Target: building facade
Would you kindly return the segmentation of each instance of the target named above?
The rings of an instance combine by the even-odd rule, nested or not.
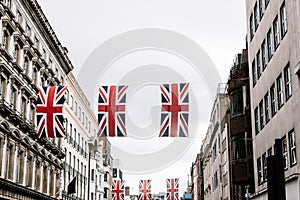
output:
[[[201,147],[201,153],[202,165],[204,184],[204,199],[230,199],[229,165],[228,158],[228,149],[222,146],[223,144],[228,145],[228,134],[227,129],[223,122],[223,120],[226,115],[228,108],[229,102],[229,98],[226,93],[226,84],[219,84],[218,90],[212,110],[208,129],[205,138]]]
[[[241,54],[237,54],[230,72],[230,74],[227,85],[227,90],[230,100],[230,104],[228,117],[229,147],[229,158],[230,166],[229,170],[231,175],[230,178],[231,186],[231,196],[233,200],[245,199],[247,191],[251,194],[254,190],[253,154],[252,136],[251,121],[250,91],[248,59],[248,53],[247,49],[244,49]]]
[[[300,34],[299,30],[300,26],[300,2],[296,1],[280,0],[276,1],[246,0],[248,54],[248,59],[250,67],[250,89],[253,148],[253,154],[255,181],[255,190],[251,196],[252,199],[267,199],[267,157],[274,154],[274,149],[275,139],[281,139],[283,152],[285,175],[285,190],[287,199],[300,199],[299,158],[299,151],[300,139],[299,135],[300,129],[299,73],[300,65]]]
[[[0,158],[1,162],[0,167],[0,199],[55,199],[60,197],[62,160],[65,155],[62,149],[62,139],[38,139],[35,124],[35,106],[37,99],[38,87],[50,85],[65,85],[66,76],[73,68],[71,63],[67,56],[66,48],[62,47],[55,34],[38,4],[35,0],[5,0],[0,2]]]
[[[100,184],[97,180],[97,175],[92,172],[89,181],[89,171],[96,170],[96,160],[101,164],[101,160],[98,159],[98,155],[97,140],[95,139],[97,127],[97,123],[96,118],[90,107],[89,101],[84,94],[72,73],[67,76],[66,85],[68,88],[65,97],[66,100],[64,112],[65,122],[64,121],[66,135],[62,142],[62,146],[65,153],[64,166],[62,184],[62,188],[63,199],[87,199],[89,194],[90,193],[95,192],[95,187],[91,188],[91,185]],[[67,195],[67,186],[76,176],[76,194]],[[100,199],[98,194],[97,198],[93,199]],[[95,147],[90,145],[96,145]]]
[[[103,187],[104,189],[104,200],[111,200],[112,198],[111,190],[112,186],[112,182],[113,178],[112,179],[113,163],[113,159],[111,155],[111,145],[107,138],[105,137],[99,137],[98,140],[103,146],[102,145],[102,149],[103,155],[102,153],[103,159],[104,177]]]

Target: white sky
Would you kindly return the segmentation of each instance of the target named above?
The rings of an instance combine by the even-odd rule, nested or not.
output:
[[[69,56],[75,68],[73,72],[76,76],[84,62],[94,49],[112,37],[121,33],[142,28],[156,28],[174,31],[184,35],[194,41],[203,48],[214,63],[221,77],[222,82],[226,82],[233,59],[235,54],[240,52],[245,46],[246,29],[245,8],[244,0],[188,0],[184,1],[180,0],[89,0],[82,1],[74,0],[54,0],[48,1],[38,0],[41,6],[55,32],[62,44],[68,48],[69,52]],[[203,103],[206,107],[204,117],[198,125],[197,133],[191,145],[180,159],[175,161],[172,165],[153,173],[135,175],[131,174],[125,174],[126,185],[130,186],[133,190],[130,192],[137,193],[138,189],[138,180],[143,179],[152,179],[152,190],[155,194],[161,191],[165,191],[165,178],[180,177],[180,191],[185,190],[189,170],[199,150],[208,125],[210,111],[213,101],[207,97]],[[120,61],[119,65],[128,65],[131,63],[138,63],[141,67],[143,64],[143,58],[157,58],[153,52],[149,54],[144,52],[144,55],[138,56],[130,56]],[[129,113],[135,121],[144,125],[150,123],[148,115],[152,108],[147,108],[147,112]],[[144,64],[168,64],[161,58],[152,63],[147,60]],[[133,151],[132,142],[128,142],[128,146],[126,146],[126,141],[123,148],[128,148],[128,152]],[[173,65],[178,58],[174,59],[168,65]],[[135,100],[141,97],[141,93],[137,93]],[[150,151],[154,151],[158,147],[154,145]],[[133,61],[140,57],[138,62]],[[160,162],[158,157],[158,160],[153,162]],[[134,116],[138,116],[136,120]],[[144,116],[145,120],[141,120]],[[118,140],[115,144],[119,144]],[[168,141],[165,145],[169,145]],[[118,63],[114,65],[117,67]]]

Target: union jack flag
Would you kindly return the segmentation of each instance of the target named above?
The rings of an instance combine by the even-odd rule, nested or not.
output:
[[[122,137],[127,136],[125,125],[125,113],[126,95],[126,91],[128,87],[127,85],[117,86],[102,86],[99,88],[98,107],[98,121],[99,129],[98,136],[105,137],[105,136],[114,137]]]
[[[38,97],[36,108],[36,118],[38,138],[45,137],[55,138],[64,136],[63,117],[62,113],[64,100],[64,94],[67,88],[66,86],[49,86],[45,87],[40,87]]]
[[[189,83],[181,83],[179,84],[164,84],[160,87],[161,89],[161,99],[162,103],[161,114],[161,124],[160,137],[188,137],[188,126],[189,104]]]
[[[124,194],[125,190],[124,187],[125,189],[124,182],[126,181],[116,180],[117,179],[113,180],[112,185],[112,200],[124,200]]]
[[[167,194],[166,199],[169,200],[179,200],[179,178],[175,178],[173,179],[168,179],[166,180],[167,188]]]
[[[140,180],[139,183],[139,200],[151,200],[151,180]]]

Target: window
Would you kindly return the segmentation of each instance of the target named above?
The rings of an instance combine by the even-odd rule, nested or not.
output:
[[[264,127],[264,113],[263,102],[262,100],[259,104],[259,108],[260,120],[260,129],[262,130]]]
[[[113,170],[113,178],[117,178],[117,169],[115,167]]]
[[[9,50],[10,36],[8,32],[9,31],[3,31],[2,42],[3,48],[4,48],[8,51]]]
[[[267,64],[266,61],[266,47],[265,42],[264,40],[261,46],[262,61],[262,68],[264,72],[264,68],[265,69]]]
[[[91,181],[94,181],[95,171],[96,170],[92,169],[91,174]]]
[[[70,99],[71,103],[70,101],[71,107],[72,110],[73,108],[73,97],[74,96],[70,95],[71,98]]]
[[[23,68],[26,72],[27,71],[29,67],[29,60],[26,56],[24,59]]]
[[[296,150],[296,146],[295,133],[293,129],[292,131],[290,131],[288,135],[289,139],[289,145],[290,161],[290,165],[293,166],[297,163]]]
[[[291,77],[291,73],[289,64],[285,67],[284,72],[284,76],[285,88],[285,92],[286,102],[292,95],[292,88]]]
[[[257,81],[256,72],[255,59],[254,59],[252,63],[252,75],[253,81],[253,85],[254,87]]]
[[[46,50],[44,49],[42,49],[42,58],[45,59],[46,59],[47,54],[46,56]]]
[[[280,74],[276,81],[277,83],[277,91],[278,105],[278,109],[279,109],[283,106],[284,100],[283,87],[282,78],[281,74]]]
[[[34,67],[34,69],[32,69],[32,73],[31,78],[32,76],[32,81],[35,85],[36,84],[37,76],[37,71]]]
[[[267,34],[267,40],[268,54],[268,58],[269,62],[272,57],[273,53],[272,50],[273,52],[272,47],[272,34],[271,29],[270,29]]]
[[[26,24],[26,36],[29,37],[31,36],[31,29],[28,24],[27,26]]]
[[[283,165],[284,169],[287,169],[288,165],[288,161],[287,148],[287,142],[285,136],[282,140],[282,147],[283,161]]]
[[[13,87],[11,89],[11,95],[10,99],[11,107],[12,109],[16,109],[17,94],[17,90]]]
[[[265,0],[265,7],[266,9],[268,5],[270,1],[271,0]]]
[[[276,109],[276,105],[275,90],[275,85],[273,84],[270,89],[271,104],[271,111],[272,117],[275,115],[277,110]]]
[[[274,40],[274,44],[276,50],[277,48],[278,47],[280,43],[280,39],[279,26],[278,18],[277,16],[273,22],[273,26]]]
[[[231,115],[233,115],[243,113],[243,92],[242,88],[238,88],[234,90],[233,90],[230,96],[231,111]]]
[[[258,112],[258,108],[256,107],[254,112],[255,122],[255,132],[257,135],[259,131],[259,127]]]
[[[26,112],[27,102],[25,98],[22,98],[21,106],[21,110],[22,118],[25,119],[26,119]]]
[[[22,22],[22,17],[21,13],[17,10],[16,19],[19,24],[23,23]]]
[[[39,45],[40,45],[39,41],[37,37],[34,38],[35,48],[38,49],[39,49]]]
[[[253,14],[251,14],[249,22],[250,24],[250,37],[251,41],[254,35],[254,26],[253,28],[254,23],[253,18]]]
[[[260,20],[261,20],[264,14],[263,1],[261,0],[259,0],[259,6]]]
[[[268,92],[267,92],[264,97],[264,104],[265,108],[264,106],[265,110],[265,123],[267,124],[268,123],[270,119],[269,110],[269,96]]]
[[[287,31],[287,21],[286,8],[284,2],[280,9],[280,14],[281,30],[281,34],[282,38],[284,37]]]
[[[258,179],[258,184],[260,185],[262,182],[262,168],[261,164],[261,160],[260,156],[257,160],[257,165]]]
[[[2,100],[4,96],[4,91],[6,90],[2,90],[5,88],[5,80],[1,75],[0,78],[0,95]]]
[[[260,58],[260,51],[258,51],[256,55],[256,60],[257,74],[257,79],[259,79],[261,75],[261,71]]]
[[[263,170],[263,181],[266,181],[267,179],[267,159],[266,154],[265,152],[262,156],[262,160]]]
[[[75,113],[77,116],[77,102],[75,100]]]
[[[254,18],[255,32],[257,30],[259,22],[258,8],[257,3],[256,3],[254,7]]]
[[[81,107],[79,107],[79,112],[78,115],[79,113],[78,117],[80,121],[81,119]]]

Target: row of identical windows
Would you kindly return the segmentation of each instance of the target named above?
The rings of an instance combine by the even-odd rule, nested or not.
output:
[[[264,95],[263,99],[259,102],[258,106],[254,109],[254,111],[255,133],[258,134],[260,130],[262,130],[266,124],[270,121],[270,118],[274,116],[279,109],[284,105],[284,101],[288,101],[291,96],[292,96],[292,92],[291,73],[289,64],[287,64],[283,71],[284,76],[282,78],[282,73],[277,77],[276,82],[272,84],[269,91]]]
[[[286,9],[285,4],[283,4],[280,9],[280,26],[278,16],[276,16],[274,21],[273,22],[273,28],[270,28],[267,34],[266,40],[262,41],[261,47],[256,54],[252,63],[252,75],[253,87],[254,87],[261,76],[262,72],[264,71],[267,66],[267,62],[269,62],[273,56],[273,52],[275,52],[278,47],[280,43],[280,38],[283,39],[287,31],[287,26]],[[281,27],[281,32],[280,30]]]

